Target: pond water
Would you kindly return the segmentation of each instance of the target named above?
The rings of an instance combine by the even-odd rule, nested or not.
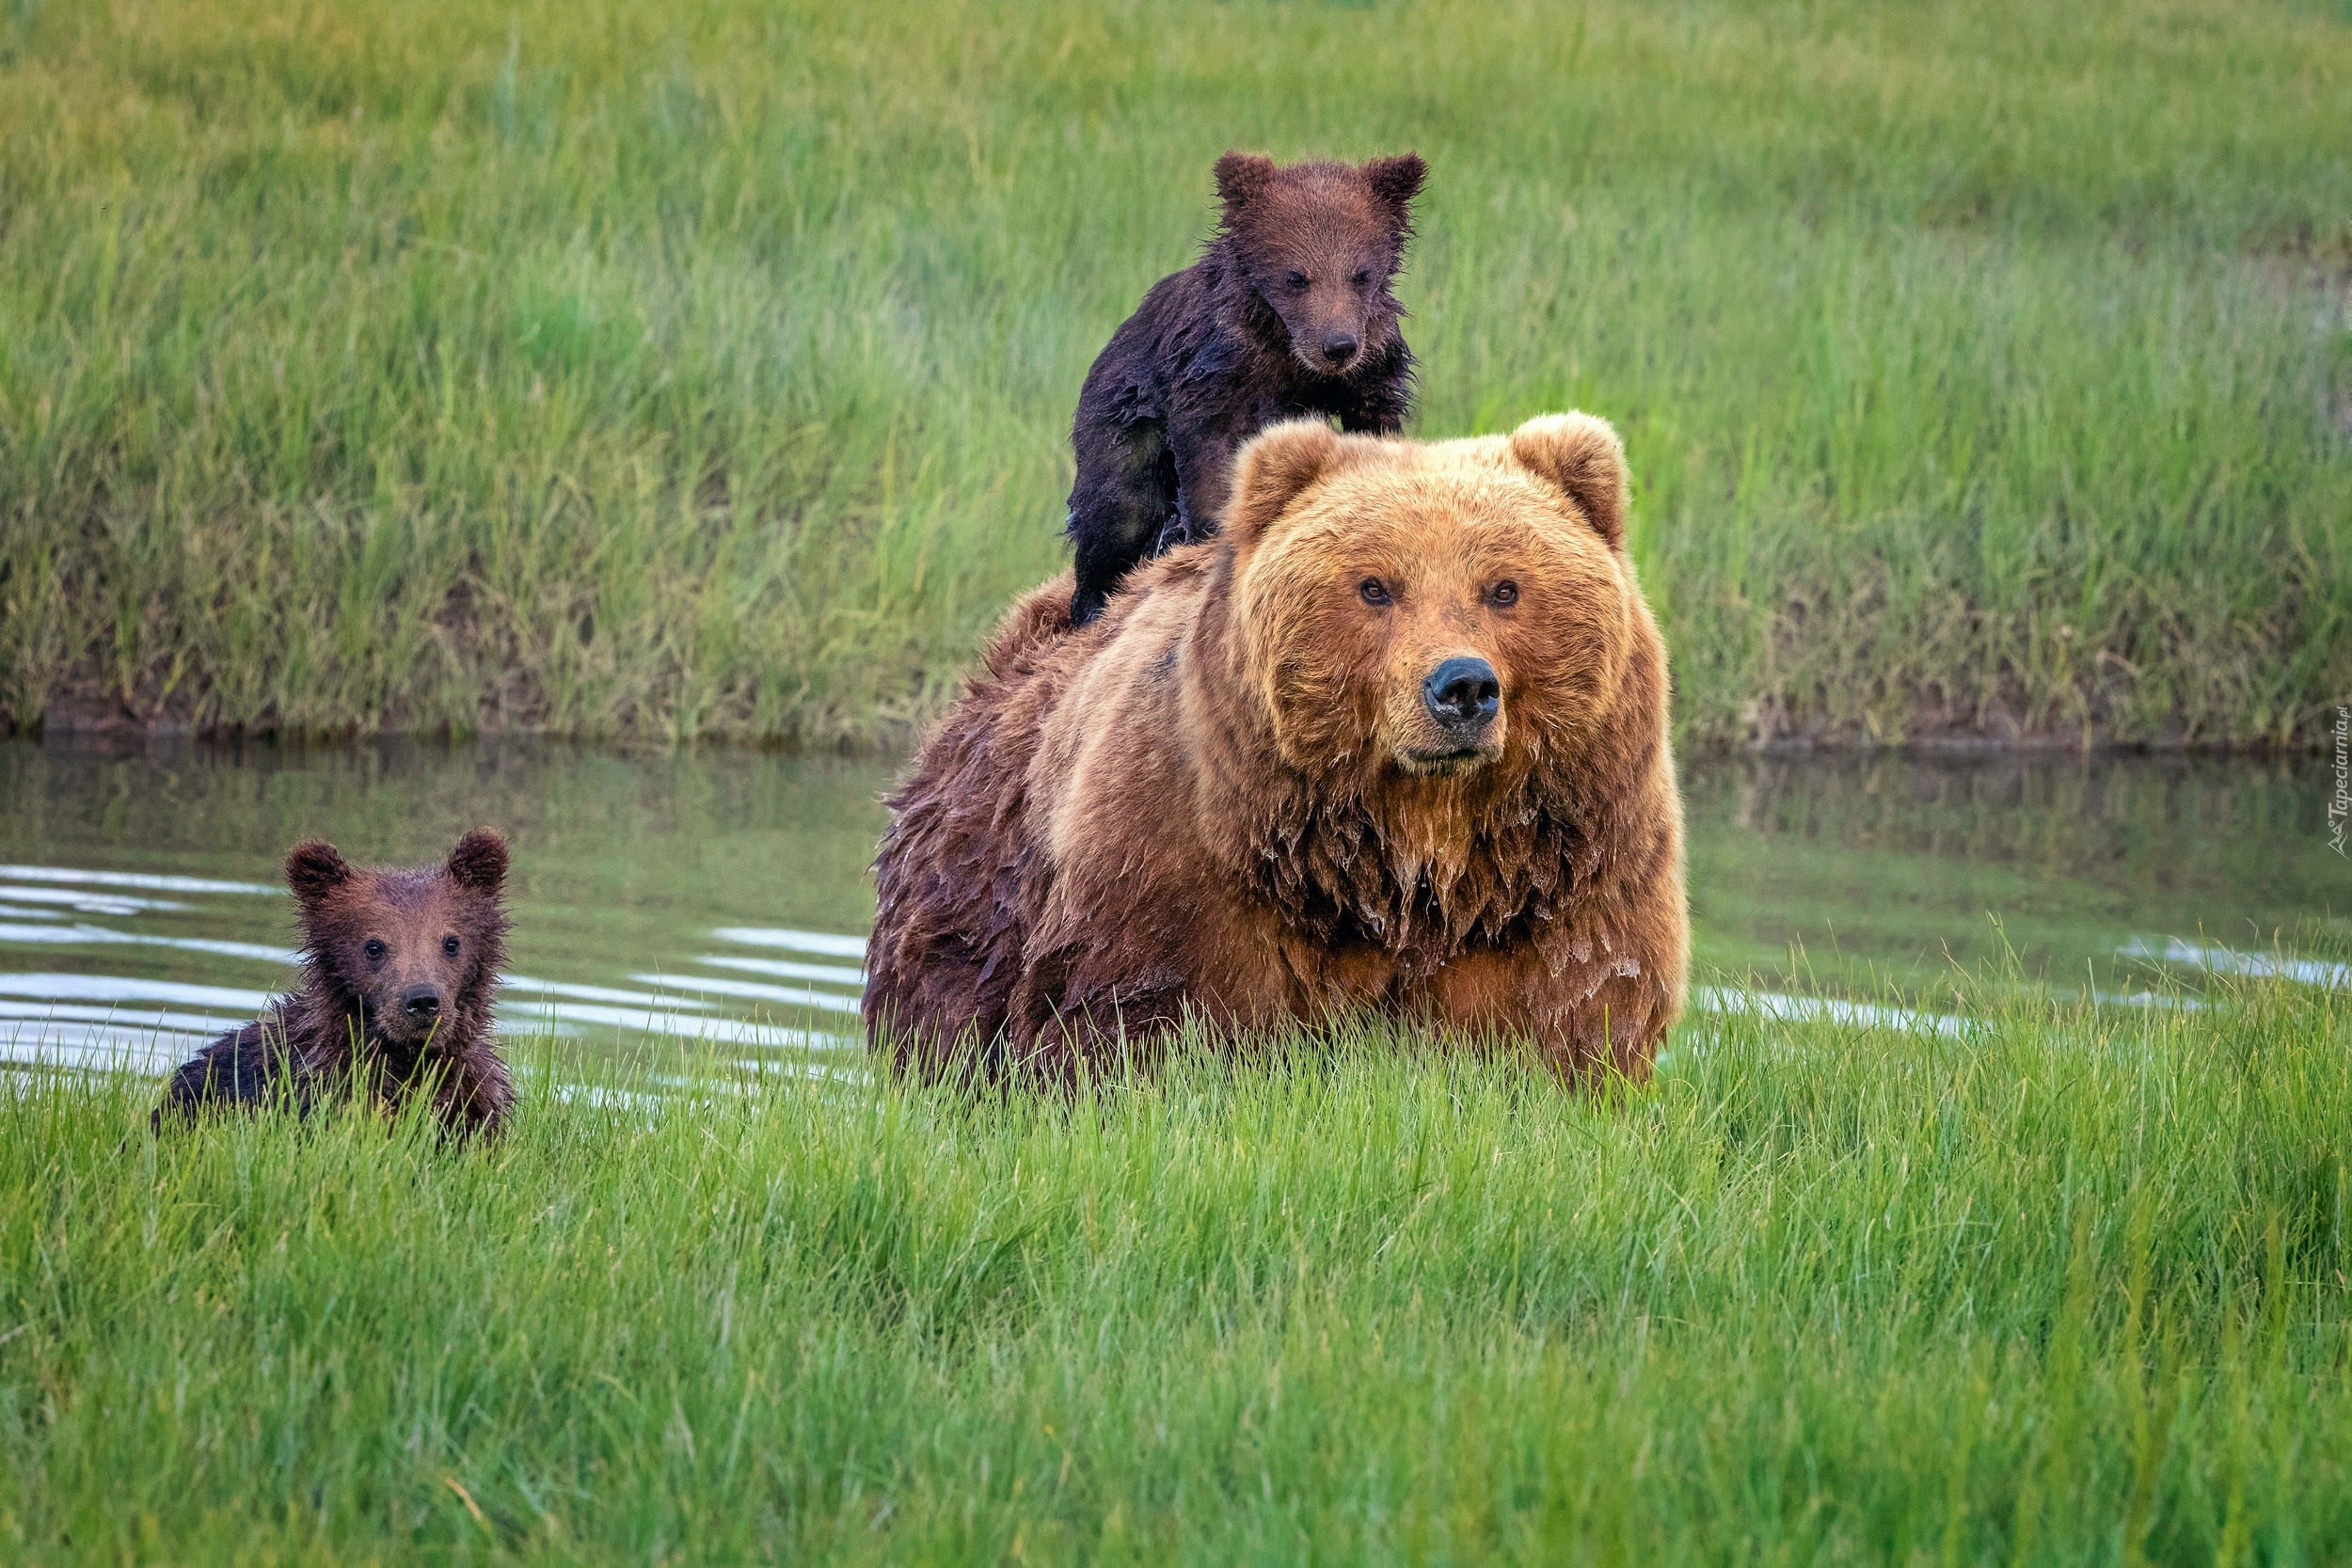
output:
[[[393,742],[331,749],[0,742],[0,1058],[165,1069],[215,1032],[253,1016],[289,975],[292,911],[278,869],[290,843],[318,834],[366,864],[437,861],[467,827],[494,824],[514,845],[512,954],[501,1024],[516,1033],[549,1031],[579,1053],[626,1053],[669,1038],[814,1072],[854,1062],[860,957],[873,898],[868,871],[891,764],[721,751],[633,757],[548,743],[497,742],[456,748]],[[2209,972],[2284,971],[2308,984],[2347,983],[2324,948],[2352,927],[2352,867],[2328,847],[2323,812],[2332,778],[2315,759],[2259,763],[2121,756],[1883,757],[1700,758],[1685,764],[1694,944],[1704,1006],[1744,979],[1782,996],[1857,996],[1950,1008],[1949,975],[2010,963],[2030,982],[2124,998],[2194,986]]]

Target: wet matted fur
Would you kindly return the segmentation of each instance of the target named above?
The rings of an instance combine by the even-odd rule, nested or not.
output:
[[[442,864],[408,869],[354,868],[330,844],[309,840],[290,852],[285,868],[303,933],[303,978],[262,1018],[215,1040],[175,1073],[153,1117],[157,1129],[210,1104],[308,1110],[325,1098],[361,1093],[389,1112],[429,1083],[435,1116],[451,1131],[496,1133],[515,1101],[510,1077],[495,1045],[493,1016],[508,921],[501,901],[508,852],[498,833],[483,828],[464,835]]]
[[[1221,222],[1197,263],[1156,283],[1089,368],[1073,422],[1076,473],[1066,523],[1075,556],[1072,617],[1088,623],[1139,561],[1209,535],[1223,513],[1234,453],[1244,440],[1270,424],[1312,413],[1336,418],[1347,431],[1394,435],[1410,411],[1413,360],[1398,327],[1404,310],[1391,291],[1411,230],[1409,211],[1427,172],[1421,157],[1410,152],[1357,166],[1320,161],[1279,166],[1262,155],[1228,151],[1215,166]]]
[[[865,1015],[875,1042],[927,1069],[965,1060],[1061,1070],[1194,1014],[1225,1030],[1375,1012],[1532,1039],[1565,1071],[1604,1063],[1640,1077],[1683,999],[1688,946],[1680,808],[1669,743],[1666,654],[1624,548],[1625,458],[1607,422],[1573,413],[1532,420],[1510,436],[1425,444],[1335,434],[1317,420],[1278,425],[1244,450],[1221,533],[1145,566],[1094,624],[1071,626],[1067,578],[1037,589],[1011,609],[960,704],[933,730],[889,802]],[[1426,694],[1438,666],[1464,659],[1491,669],[1494,710],[1470,745],[1447,728]]]

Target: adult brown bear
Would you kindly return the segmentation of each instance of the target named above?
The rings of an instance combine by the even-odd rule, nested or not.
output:
[[[1574,413],[1533,420],[1509,436],[1430,443],[1336,435],[1320,420],[1276,425],[1242,451],[1221,532],[1142,567],[1097,622],[1073,630],[1066,578],[1033,592],[1011,610],[964,697],[930,736],[890,802],[865,1010],[870,1038],[915,1067],[1025,1065],[1057,1072],[1193,1014],[1227,1030],[1374,1012],[1534,1039],[1564,1071],[1604,1063],[1640,1077],[1683,998],[1688,946],[1680,813],[1668,736],[1666,655],[1622,543],[1627,484],[1622,447],[1605,420]]]

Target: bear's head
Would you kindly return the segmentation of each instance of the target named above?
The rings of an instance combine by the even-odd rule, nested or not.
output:
[[[1425,177],[1425,164],[1411,152],[1359,166],[1315,161],[1279,167],[1265,156],[1228,151],[1214,170],[1223,209],[1220,242],[1229,245],[1247,289],[1279,321],[1294,357],[1309,373],[1344,377],[1394,332],[1400,308],[1390,291],[1410,232],[1410,206]]]
[[[507,924],[501,898],[509,855],[501,836],[482,828],[464,835],[442,864],[413,869],[362,869],[350,865],[331,844],[314,840],[296,845],[286,860],[287,879],[294,895],[314,985],[322,984],[370,1038],[416,1049],[451,1039],[453,1028],[482,1022],[494,993]]]
[[[1232,552],[1232,672],[1249,686],[1287,768],[1367,788],[1413,790],[1407,780],[1517,779],[1626,733],[1626,704],[1650,708],[1630,728],[1654,741],[1663,719],[1663,673],[1655,655],[1633,672],[1637,655],[1660,647],[1623,545],[1628,477],[1621,444],[1607,421],[1575,413],[1534,419],[1510,435],[1426,444],[1336,435],[1320,420],[1272,426],[1241,451],[1223,532]]]

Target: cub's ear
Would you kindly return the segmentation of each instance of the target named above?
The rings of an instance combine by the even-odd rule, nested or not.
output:
[[[1628,472],[1622,443],[1609,421],[1578,411],[1532,419],[1518,428],[1509,438],[1510,453],[1525,468],[1559,488],[1611,548],[1621,547],[1627,506]]]
[[[453,849],[446,863],[446,872],[456,884],[493,896],[499,893],[509,864],[508,850],[501,837],[493,830],[483,828],[467,832]]]
[[[1342,441],[1322,417],[1293,420],[1267,427],[1244,446],[1235,459],[1232,487],[1221,531],[1240,544],[1253,540],[1312,483],[1341,464]]]
[[[309,904],[323,898],[350,880],[354,872],[333,845],[321,840],[309,840],[296,845],[287,855],[285,872],[290,889],[299,900]]]
[[[1218,195],[1229,215],[1243,208],[1271,182],[1278,168],[1272,159],[1263,155],[1229,150],[1218,159],[1215,166],[1215,177]]]
[[[1427,173],[1424,162],[1417,153],[1407,152],[1397,156],[1375,159],[1362,166],[1361,172],[1375,195],[1394,214],[1400,229],[1406,227],[1407,210],[1422,187]]]

